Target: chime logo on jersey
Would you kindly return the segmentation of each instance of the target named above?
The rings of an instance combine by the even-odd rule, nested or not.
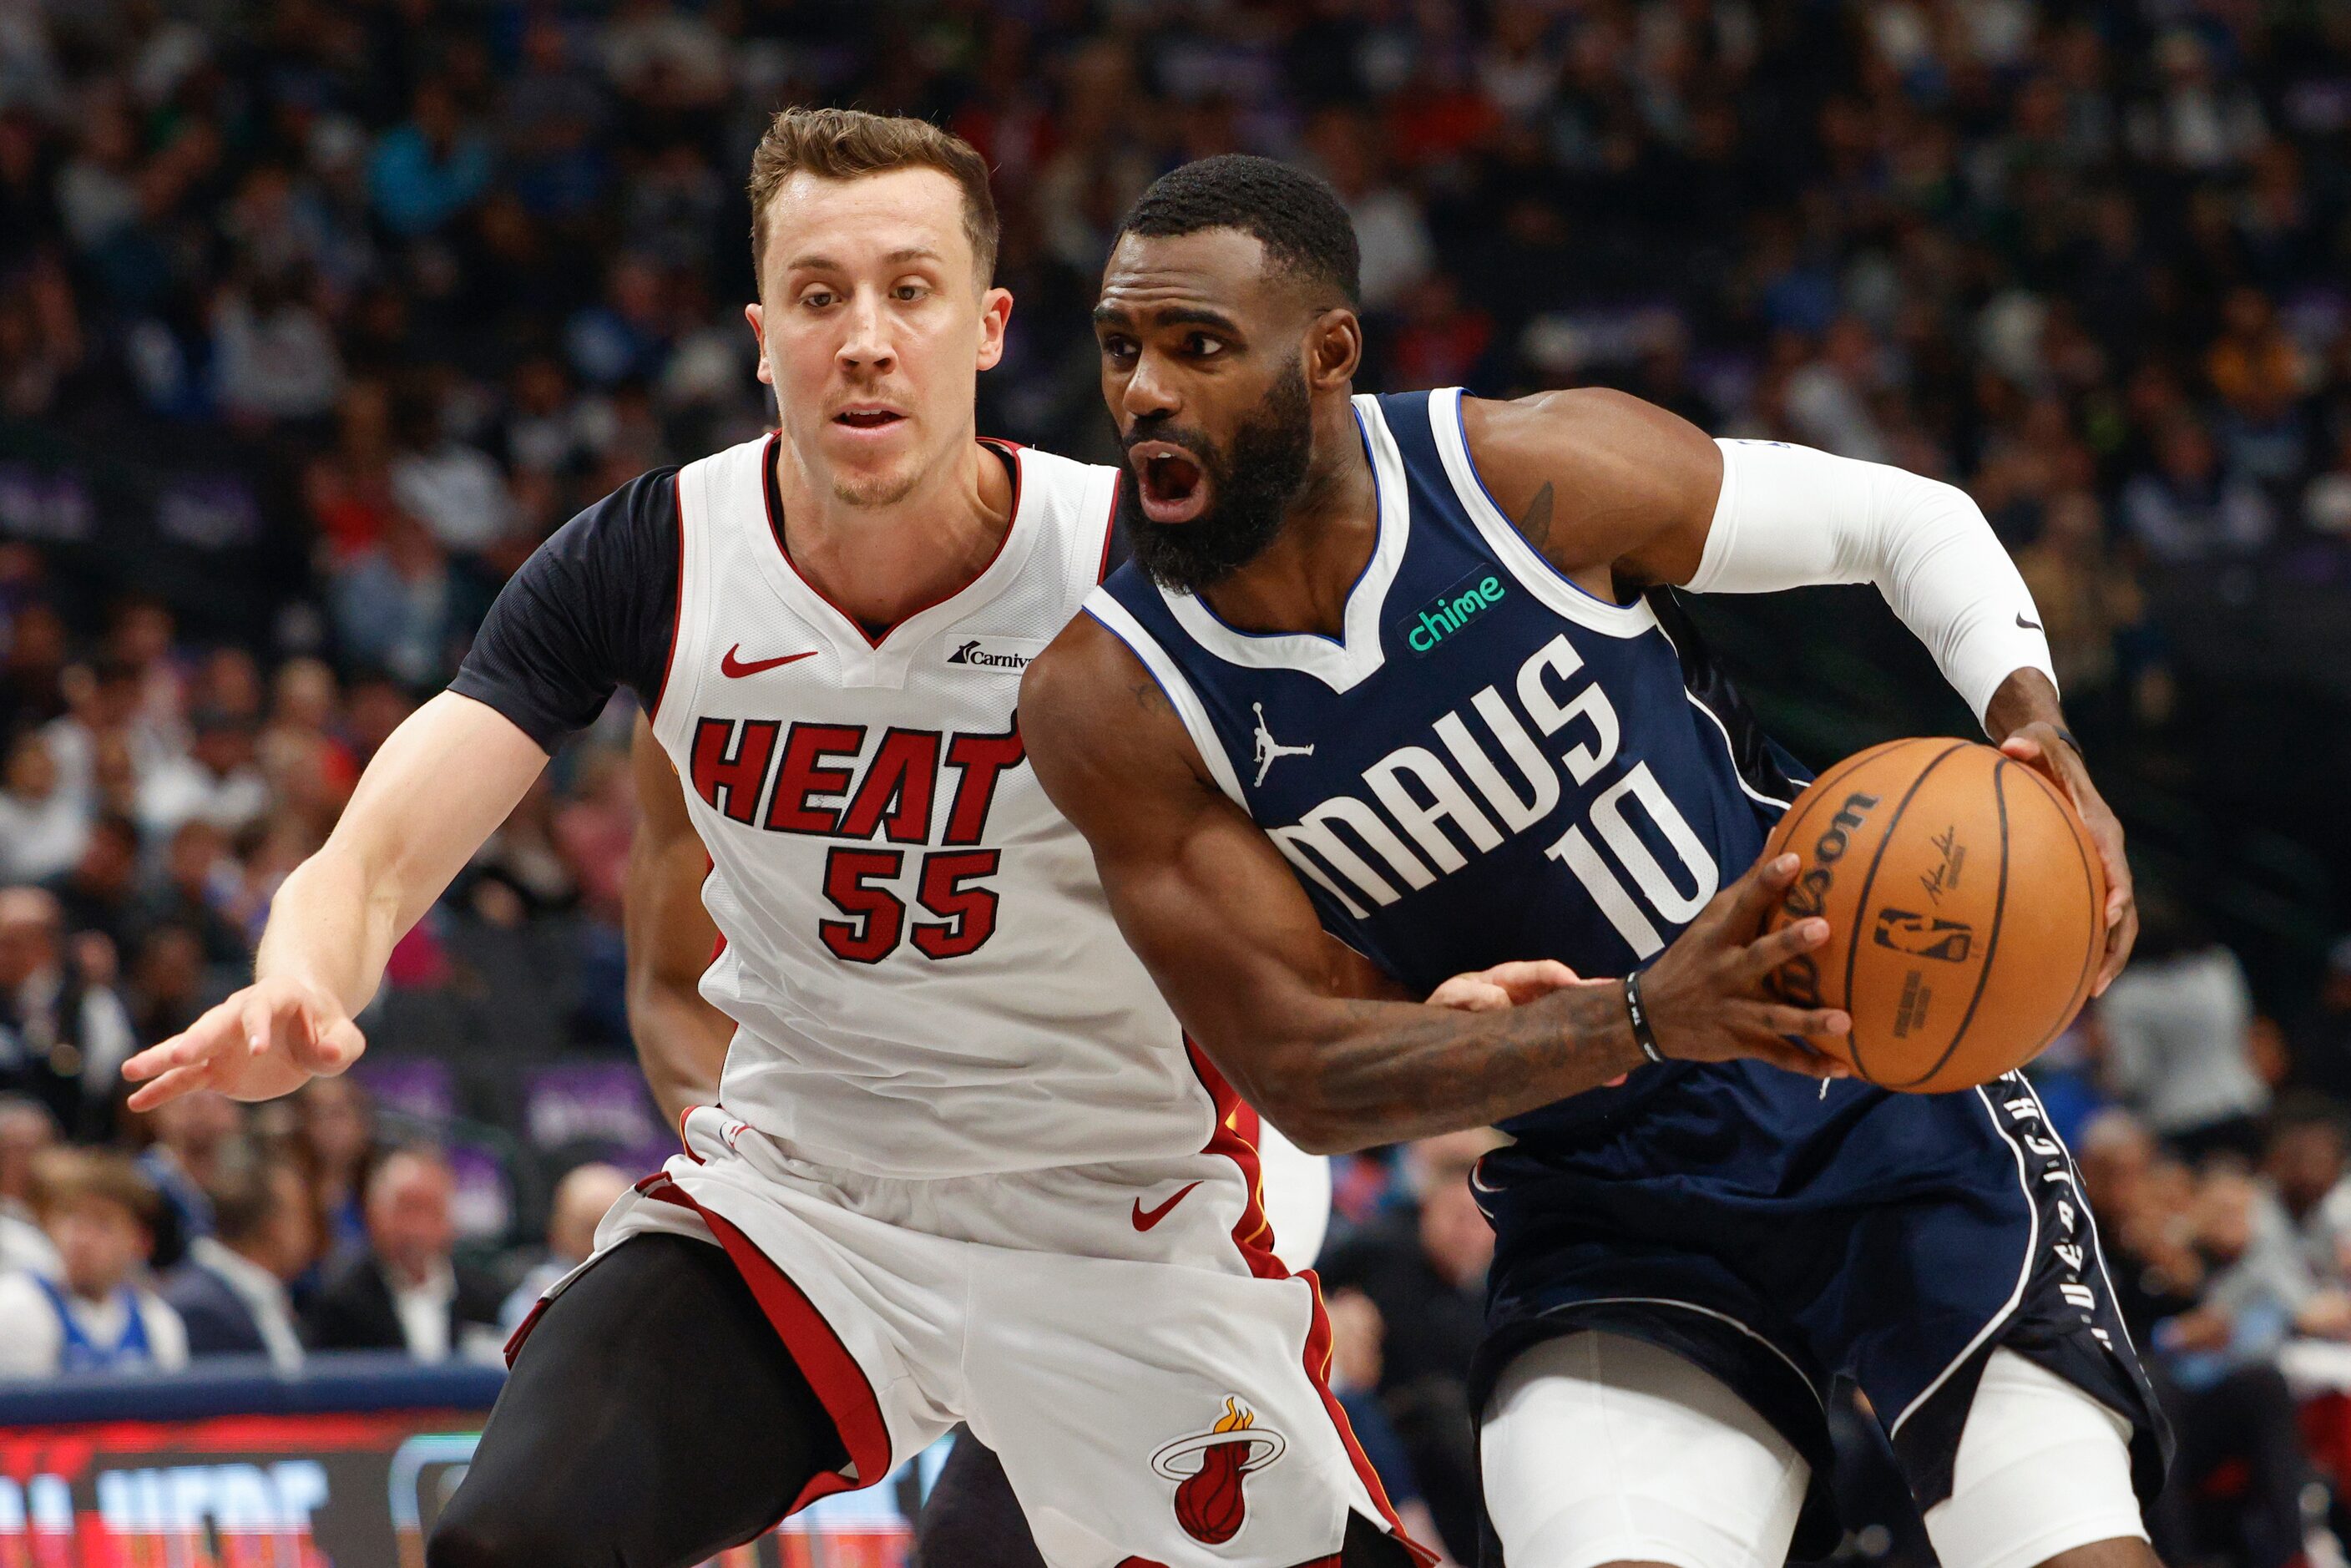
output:
[[[1177,1483],[1173,1501],[1177,1522],[1188,1536],[1206,1544],[1219,1545],[1232,1539],[1246,1521],[1245,1476],[1273,1463],[1286,1451],[1286,1439],[1279,1433],[1258,1424],[1255,1413],[1236,1396],[1227,1396],[1224,1411],[1208,1430],[1170,1443],[1155,1453],[1150,1463],[1156,1475]]]

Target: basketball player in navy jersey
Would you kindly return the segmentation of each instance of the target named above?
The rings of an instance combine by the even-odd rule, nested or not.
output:
[[[1495,1122],[1516,1138],[1472,1178],[1499,1239],[1476,1390],[1492,1542],[1511,1568],[1764,1568],[1827,1548],[1825,1397],[1834,1378],[1855,1380],[1886,1427],[1945,1568],[2152,1568],[2138,1502],[2159,1480],[2167,1436],[2118,1317],[2071,1163],[2021,1074],[1964,1094],[1905,1096],[1831,1073],[1781,1038],[1811,1025],[1760,988],[1782,949],[1731,951],[1719,934],[1752,930],[1794,873],[1795,856],[1751,866],[1801,778],[1713,667],[1673,591],[1761,591],[1815,582],[1874,581],[2009,755],[2057,779],[2090,824],[2112,889],[2101,990],[2126,959],[2136,926],[2120,833],[2067,735],[2032,601],[1974,504],[1949,485],[1775,443],[1716,442],[1667,412],[1612,392],[1564,392],[1499,403],[1441,393],[1351,396],[1362,350],[1353,234],[1327,186],[1268,160],[1223,156],[1174,171],[1140,199],[1111,253],[1096,313],[1103,389],[1127,455],[1134,556],[1026,674],[1020,716],[1033,767],[1092,845],[1114,913],[1190,1033],[1246,1096],[1308,1147],[1335,1151]],[[1556,958],[1589,979],[1505,1013],[1412,1016],[1334,996],[1320,972],[1326,931],[1410,985],[1508,958]],[[1817,918],[1787,928],[1795,947],[1826,939]]]

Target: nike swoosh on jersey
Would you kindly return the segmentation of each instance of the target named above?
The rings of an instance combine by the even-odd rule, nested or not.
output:
[[[2016,624],[2020,629],[2043,630],[2041,623],[2028,620],[2020,612],[2016,613]]]
[[[1145,1210],[1138,1198],[1134,1201],[1132,1222],[1137,1232],[1146,1232],[1152,1229],[1200,1183],[1196,1181],[1181,1188],[1162,1203],[1150,1210]]]
[[[720,664],[721,674],[730,678],[740,678],[813,656],[817,651],[813,650],[755,661],[743,661],[738,658],[740,649],[738,643],[723,655]]]

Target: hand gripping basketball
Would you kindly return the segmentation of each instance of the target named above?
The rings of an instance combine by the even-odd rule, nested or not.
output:
[[[1790,886],[1801,862],[1795,854],[1760,862],[1737,882],[1719,894],[1641,977],[1641,994],[1659,1051],[1668,1058],[1716,1061],[1752,1057],[1798,1073],[1826,1079],[1852,1076],[1847,1063],[1813,1051],[1791,1037],[1845,1034],[1852,1021],[1843,1009],[1802,1008],[1774,999],[1765,989],[1764,979],[1788,961],[1822,946],[1830,937],[1827,921],[1813,917],[1757,937],[1767,914]]]
[[[338,998],[323,987],[281,976],[256,980],[201,1015],[186,1030],[131,1057],[121,1069],[127,1081],[142,1085],[127,1101],[131,1110],[144,1111],[194,1090],[210,1089],[246,1102],[268,1099],[292,1092],[313,1076],[340,1074],[365,1048],[362,1035]]]

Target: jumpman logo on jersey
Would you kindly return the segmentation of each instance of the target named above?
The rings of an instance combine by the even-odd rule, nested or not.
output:
[[[1268,728],[1261,703],[1252,703],[1257,716],[1255,744],[1255,759],[1259,767],[1253,787],[1261,786],[1273,763],[1287,756],[1312,756],[1315,747],[1311,744],[1301,746],[1286,746],[1276,741]]]

